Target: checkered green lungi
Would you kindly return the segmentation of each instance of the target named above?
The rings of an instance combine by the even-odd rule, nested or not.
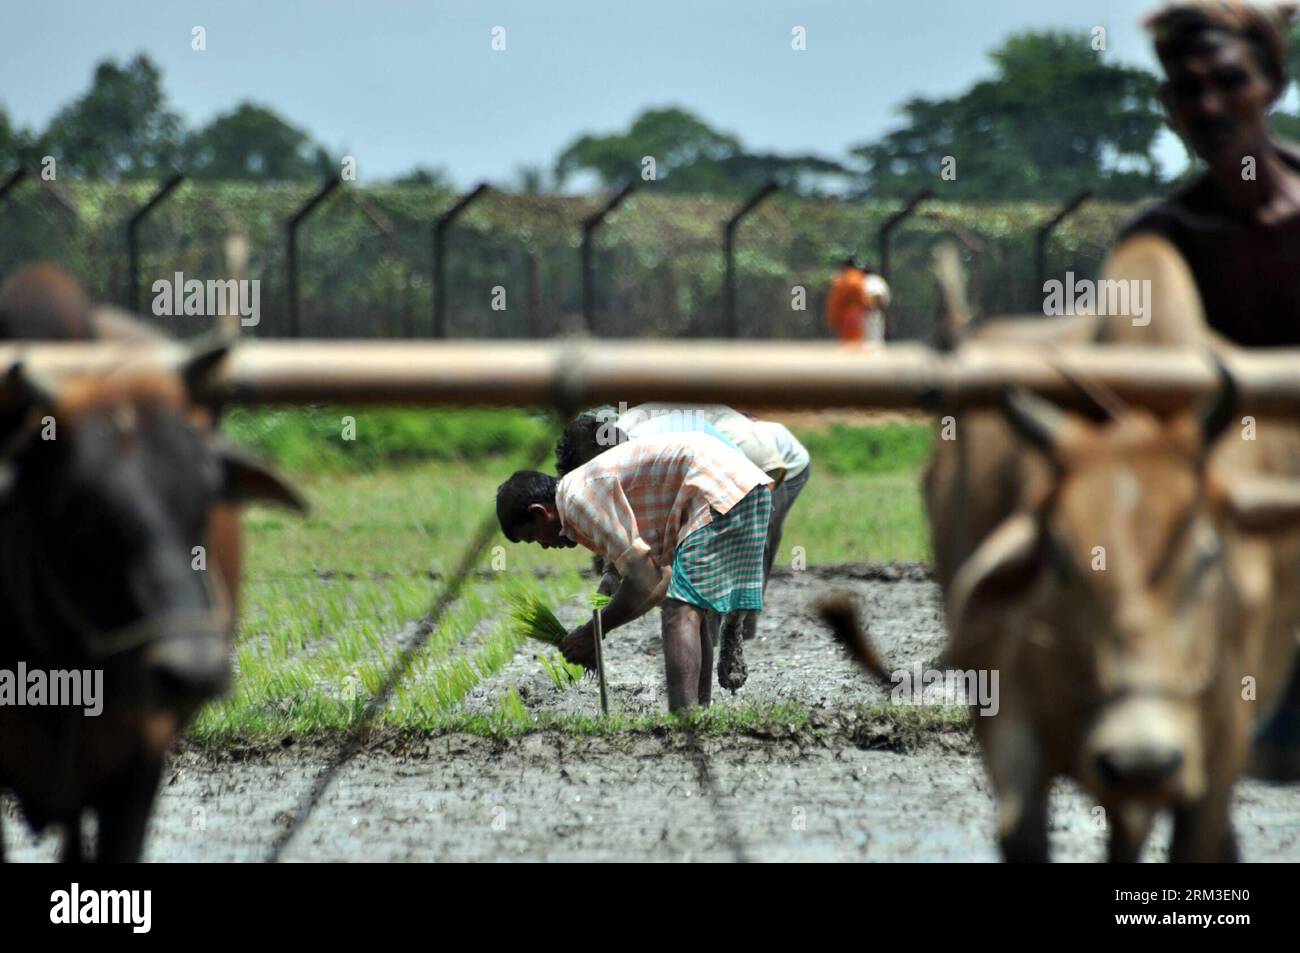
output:
[[[690,534],[676,550],[667,597],[721,613],[750,610],[759,612],[763,607],[763,573],[765,545],[772,508],[772,492],[767,486],[760,486],[751,491],[724,516],[713,511],[711,522]]]

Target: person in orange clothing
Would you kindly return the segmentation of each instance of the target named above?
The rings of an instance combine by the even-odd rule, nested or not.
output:
[[[830,329],[844,344],[883,344],[886,337],[885,319],[883,309],[888,305],[890,296],[889,287],[883,278],[868,266],[864,266],[852,258],[847,258],[833,280],[827,303],[827,318]]]

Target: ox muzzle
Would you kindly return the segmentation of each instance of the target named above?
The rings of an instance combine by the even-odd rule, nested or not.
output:
[[[1182,693],[1136,690],[1116,694],[1103,703],[1084,740],[1082,775],[1098,793],[1105,792],[1161,803],[1174,802],[1198,796],[1203,784],[1199,731],[1195,709]]]

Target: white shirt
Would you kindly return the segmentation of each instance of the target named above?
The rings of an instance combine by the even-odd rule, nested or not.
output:
[[[781,454],[785,471],[785,479],[789,480],[801,474],[810,464],[810,456],[807,450],[791,433],[784,425],[777,422],[760,420],[753,422],[756,428],[768,436]]]
[[[784,469],[783,456],[769,435],[755,427],[755,422],[737,411],[724,405],[696,405],[661,403],[645,403],[629,409],[618,418],[617,427],[628,434],[640,424],[651,418],[667,415],[693,416],[710,424],[719,431],[755,465],[769,475],[780,478]]]
[[[876,299],[877,308],[886,308],[890,305],[891,295],[889,286],[883,277],[874,273],[866,275],[863,284],[866,291]]]

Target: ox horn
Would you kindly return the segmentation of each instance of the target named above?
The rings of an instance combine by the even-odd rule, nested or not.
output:
[[[953,350],[965,335],[971,320],[964,273],[957,247],[952,242],[943,242],[937,246],[934,252],[934,274],[938,282],[945,305],[944,316],[938,332],[938,346],[940,350]]]
[[[1003,608],[1016,606],[1019,592],[1034,579],[1035,555],[1039,539],[1039,527],[1032,514],[1021,512],[1009,517],[993,530],[961,565],[948,588],[945,611],[952,637],[941,657],[944,664],[962,668],[970,667],[979,656],[982,643],[1003,631],[1005,620],[996,608],[991,616],[1004,624],[978,625],[981,615],[988,622],[990,609],[999,604]]]
[[[1211,352],[1210,358],[1214,364],[1219,378],[1219,387],[1216,393],[1205,402],[1200,414],[1200,426],[1202,437],[1202,448],[1206,452],[1216,440],[1236,419],[1240,401],[1240,392],[1236,380],[1220,355]]]
[[[6,385],[8,393],[15,402],[21,405],[53,408],[57,403],[58,388],[56,382],[29,368],[20,360],[11,366],[6,375]]]
[[[1065,413],[1050,402],[1022,388],[1007,390],[1003,399],[1003,413],[1010,425],[1022,439],[1050,456],[1054,455],[1066,423]]]

